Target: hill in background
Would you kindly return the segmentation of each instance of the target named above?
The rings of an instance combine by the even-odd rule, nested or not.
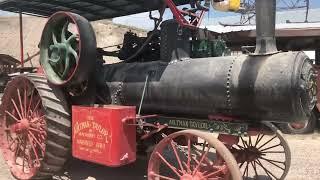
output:
[[[145,31],[135,28],[119,25],[113,24],[112,21],[105,20],[97,21],[91,23],[95,31],[97,39],[97,43],[98,47],[105,47],[120,44],[122,43],[124,33],[130,30],[136,33],[141,36],[145,35]],[[0,17],[0,54],[7,54],[17,59],[20,59],[20,52],[19,29],[19,19],[16,15],[11,17]],[[39,51],[38,47],[43,29],[47,20],[46,18],[30,17],[28,16],[23,18],[24,39],[24,43],[25,57],[26,58],[28,53],[31,56]],[[38,66],[38,58],[33,59],[33,66]],[[32,64],[28,63],[25,65],[29,66]]]

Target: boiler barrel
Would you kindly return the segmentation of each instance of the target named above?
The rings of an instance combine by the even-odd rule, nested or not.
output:
[[[103,79],[107,86],[109,95],[113,104],[132,105],[139,106],[147,75],[148,79],[142,109],[142,113],[152,113],[185,117],[201,117],[206,118],[210,115],[215,115],[219,114],[228,115],[251,121],[258,121],[265,120],[277,122],[288,122],[303,121],[309,116],[311,111],[315,104],[316,94],[315,74],[311,62],[305,54],[301,52],[286,52],[268,56],[250,56],[224,57],[193,59],[168,63],[159,61],[143,63],[122,63],[107,65],[104,66],[104,73]]]

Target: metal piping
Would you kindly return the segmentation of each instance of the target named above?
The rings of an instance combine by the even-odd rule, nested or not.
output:
[[[274,54],[278,52],[276,45],[275,31],[276,11],[276,0],[256,0],[256,46],[255,55],[267,55]]]

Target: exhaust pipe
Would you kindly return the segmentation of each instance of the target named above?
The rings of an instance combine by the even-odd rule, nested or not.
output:
[[[256,0],[256,46],[255,55],[267,55],[274,54],[278,52],[276,45],[275,31],[276,11],[276,0]]]

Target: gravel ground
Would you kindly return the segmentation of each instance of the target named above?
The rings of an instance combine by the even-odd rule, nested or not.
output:
[[[291,149],[292,157],[291,167],[288,175],[286,179],[291,180],[320,180],[320,134],[316,132],[316,134],[305,136],[288,136],[287,134],[287,139],[289,143]]]
[[[292,157],[291,168],[289,173],[286,179],[291,180],[320,180],[320,133],[316,133],[311,135],[285,135],[288,141],[291,149]],[[54,177],[55,180],[141,180],[146,179],[145,175],[147,164],[147,159],[140,158],[136,163],[129,166],[118,168],[109,168],[102,166],[89,163],[74,159],[69,162],[65,171],[58,176]],[[13,179],[8,172],[7,168],[2,159],[0,159],[0,180],[11,180]]]

